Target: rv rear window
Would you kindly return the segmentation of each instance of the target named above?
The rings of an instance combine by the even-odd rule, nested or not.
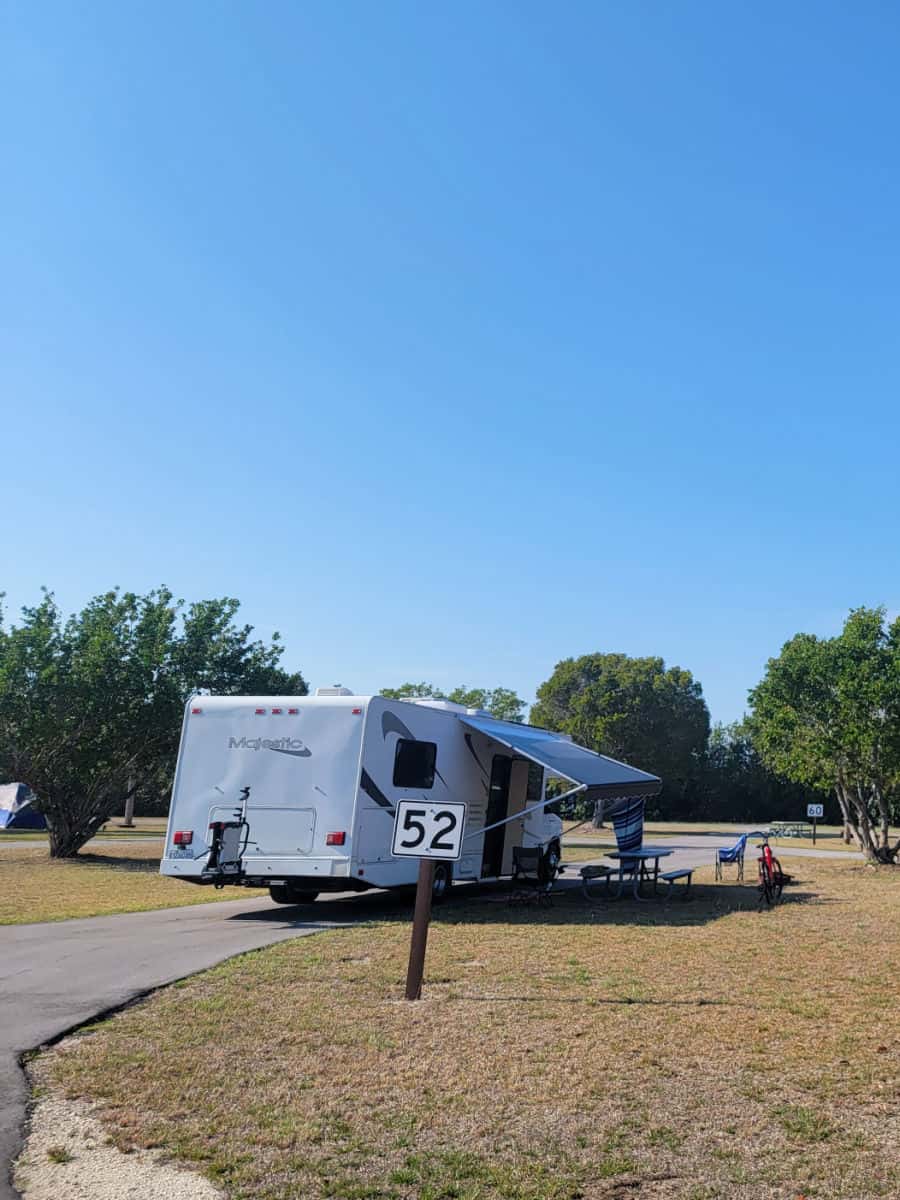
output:
[[[436,754],[437,747],[435,743],[405,739],[401,739],[397,742],[393,778],[393,784],[397,787],[429,789],[434,785]]]

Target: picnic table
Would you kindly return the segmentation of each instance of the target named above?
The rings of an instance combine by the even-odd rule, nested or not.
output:
[[[633,897],[637,900],[643,900],[639,893],[641,882],[652,878],[654,893],[656,893],[659,874],[659,860],[673,853],[671,849],[656,847],[642,847],[641,849],[626,852],[616,851],[609,853],[608,857],[617,861],[619,878],[616,897],[620,898],[623,893],[626,875],[631,877]],[[653,864],[652,869],[649,865],[652,859]]]
[[[770,836],[775,838],[780,837],[812,837],[812,829],[811,825],[803,821],[775,821],[770,824]]]

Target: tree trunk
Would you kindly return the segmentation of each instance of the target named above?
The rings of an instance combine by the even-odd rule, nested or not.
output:
[[[835,786],[835,792],[841,812],[843,829],[841,836],[843,841],[846,845],[850,845],[854,838],[854,831],[850,816],[850,812],[842,791],[841,784]]]
[[[837,788],[843,799],[850,821],[854,836],[867,861],[874,865],[892,864],[896,862],[900,843],[892,849],[888,841],[878,829],[874,829],[869,810],[869,798],[864,792],[859,782],[850,787],[843,779],[838,782]],[[883,824],[886,801],[878,794],[879,810],[879,820]]]
[[[66,811],[53,806],[52,810],[45,810],[48,827],[50,858],[74,858],[81,848],[95,835],[108,818],[108,814],[96,813],[90,815],[71,818]]]
[[[127,828],[134,828],[134,813],[135,791],[133,781],[129,779],[128,786],[128,793],[125,802],[125,812],[123,826]]]
[[[604,800],[601,798],[596,801],[593,817],[593,827],[597,829],[606,828],[603,821],[604,807]]]

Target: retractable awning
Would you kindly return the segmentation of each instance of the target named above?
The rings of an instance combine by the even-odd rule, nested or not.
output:
[[[585,789],[590,798],[623,798],[657,795],[662,785],[660,778],[579,746],[562,736],[543,729],[481,717],[460,715],[462,723],[543,766],[553,774],[560,776]]]

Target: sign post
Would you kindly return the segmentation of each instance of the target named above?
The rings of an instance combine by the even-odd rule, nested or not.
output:
[[[428,931],[430,925],[434,871],[434,859],[422,858],[419,863],[419,867],[406,983],[405,998],[410,1001],[421,999],[422,982]]]
[[[807,807],[807,817],[812,820],[812,837],[813,845],[816,846],[816,824],[817,820],[822,818],[824,814],[824,805],[810,803]]]
[[[467,806],[463,803],[436,804],[425,801],[401,801],[397,804],[391,854],[395,857],[415,857],[419,859],[419,866],[406,986],[405,997],[409,1001],[420,1000],[428,931],[431,913],[435,860],[456,860],[460,858]]]

